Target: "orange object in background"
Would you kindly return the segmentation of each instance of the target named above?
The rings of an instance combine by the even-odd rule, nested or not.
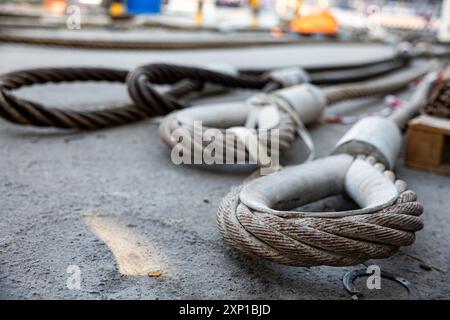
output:
[[[293,31],[298,32],[304,34],[315,34],[336,35],[339,30],[339,24],[337,20],[334,16],[330,11],[326,10],[326,11],[317,12],[305,16],[301,16],[296,18],[292,21],[290,26]]]
[[[203,24],[204,20],[204,10],[203,12],[204,6],[204,0],[197,0],[197,9],[196,13],[195,20],[197,26],[201,26]]]
[[[64,14],[67,6],[67,0],[45,0],[44,5],[44,6],[46,10],[47,11],[54,14]]]
[[[127,12],[124,4],[119,2],[115,2],[111,4],[109,8],[109,13],[111,17],[121,17],[125,16]]]

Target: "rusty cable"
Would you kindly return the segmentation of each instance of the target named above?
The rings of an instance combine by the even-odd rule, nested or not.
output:
[[[443,79],[432,91],[429,99],[427,103],[422,110],[423,113],[433,116],[450,119],[450,79]]]

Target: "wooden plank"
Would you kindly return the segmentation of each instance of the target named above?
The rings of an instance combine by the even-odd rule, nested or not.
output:
[[[405,164],[409,167],[428,170],[439,173],[450,174],[450,159],[445,155],[449,153],[450,143],[450,120],[433,117],[425,115],[423,115],[409,122],[409,132],[407,142]]]
[[[450,120],[442,118],[435,117],[427,115],[422,115],[410,121],[409,126],[411,127],[420,128],[421,130],[439,133],[446,135],[450,135]]]

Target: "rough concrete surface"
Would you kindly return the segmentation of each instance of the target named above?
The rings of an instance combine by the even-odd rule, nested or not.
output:
[[[232,186],[239,184],[250,172],[174,165],[170,160],[170,152],[159,138],[157,124],[151,121],[95,132],[72,132],[15,126],[0,119],[0,298],[5,299],[227,299],[351,299],[341,285],[341,279],[346,271],[361,267],[337,268],[328,267],[300,268],[282,266],[246,257],[224,244],[215,224],[215,213],[220,200]],[[167,62],[183,64],[200,64],[212,62],[226,62],[241,67],[261,67],[297,64],[310,65],[369,60],[389,54],[391,49],[378,45],[368,47],[329,45],[278,47],[242,49],[157,52],[93,51],[0,45],[0,72],[32,67],[93,65],[127,68],[150,62]],[[417,234],[417,242],[389,259],[369,262],[378,264],[385,270],[402,276],[411,281],[414,290],[409,294],[399,285],[383,280],[381,290],[365,291],[365,298],[398,299],[450,299],[448,266],[450,262],[450,214],[449,209],[450,177],[407,169],[400,158],[396,171],[418,194],[425,207],[425,229]],[[44,86],[21,90],[16,94],[55,106],[79,108],[111,102],[117,103],[128,100],[123,85],[90,84]],[[123,244],[108,237],[119,232],[127,239],[139,239],[133,244],[152,258],[154,271],[163,273],[158,277],[122,274],[109,246]],[[348,127],[337,125],[315,125],[310,128],[320,156],[326,155]],[[70,290],[67,286],[69,265],[79,266],[81,273],[81,290]],[[293,164],[300,161],[304,155],[304,148],[299,141],[282,161]],[[235,99],[247,96],[249,92],[240,92],[213,100]],[[410,255],[418,257],[436,268],[429,270]],[[358,102],[336,108],[347,109],[358,106]],[[94,216],[96,225],[89,225]],[[356,283],[363,288],[363,279]],[[108,221],[102,230],[102,221]]]

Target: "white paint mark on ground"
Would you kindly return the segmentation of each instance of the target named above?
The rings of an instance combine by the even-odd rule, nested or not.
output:
[[[95,213],[88,213],[83,215],[87,225],[90,230],[109,247],[113,254],[121,274],[135,276],[147,276],[153,274],[161,274],[167,277],[168,271],[155,248],[150,244],[140,235],[136,233],[136,228],[130,228],[122,225],[116,221],[113,217],[102,215]]]

